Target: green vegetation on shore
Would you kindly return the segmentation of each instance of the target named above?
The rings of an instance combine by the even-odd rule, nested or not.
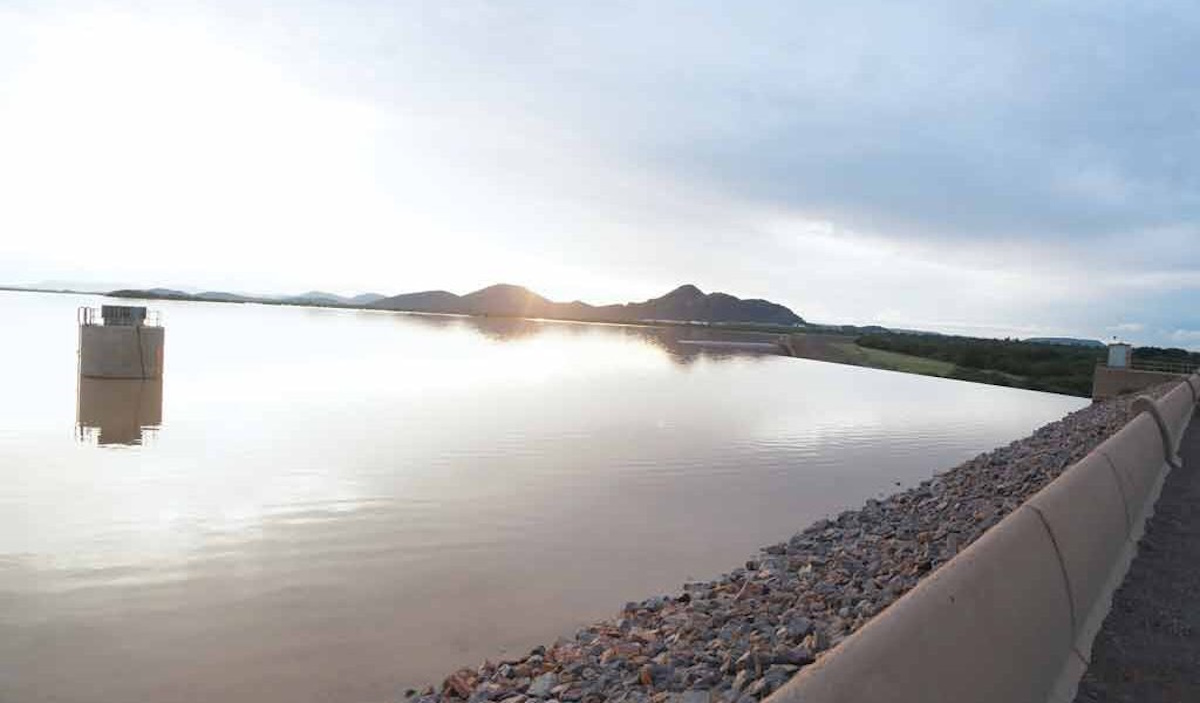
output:
[[[955,369],[955,365],[949,362],[858,345],[852,341],[834,344],[843,348],[850,354],[859,356],[864,366],[924,375],[943,376],[951,376]]]
[[[1200,352],[1192,352],[1179,348],[1139,347],[1134,350],[1134,358],[1136,362],[1143,362],[1186,365],[1200,366]]]
[[[956,379],[1088,397],[1091,393],[1094,366],[1105,358],[1105,349],[1084,346],[951,336],[892,333],[876,333],[860,336],[855,342],[862,349],[906,355],[949,365],[934,374]]]

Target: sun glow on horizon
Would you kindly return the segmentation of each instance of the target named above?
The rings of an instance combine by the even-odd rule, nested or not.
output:
[[[785,304],[806,319],[823,322],[1098,337],[1117,324],[1138,323],[1146,342],[1194,344],[1199,326],[1189,304],[1200,284],[1193,250],[1198,231],[1186,173],[1174,144],[1186,143],[1186,123],[1148,130],[1119,77],[1126,64],[1098,73],[1090,44],[1063,37],[1053,75],[1038,70],[1043,32],[997,33],[952,8],[940,8],[920,22],[929,43],[900,30],[917,14],[780,4],[730,26],[725,12],[660,4],[637,11],[569,4],[558,8],[316,2],[295,6],[46,2],[0,8],[0,285],[64,281],[280,295],[320,290],[346,294],[445,290],[463,294],[497,283],[520,284],[553,300],[606,304],[650,299],[682,284]],[[1159,64],[1191,47],[1148,33],[1128,55],[1128,68],[1169,81],[1162,110],[1188,115],[1186,83]],[[1078,125],[1062,118],[1104,104],[1112,120]],[[785,19],[797,12],[835,30],[818,36]],[[967,48],[977,60],[967,82],[953,66]]]

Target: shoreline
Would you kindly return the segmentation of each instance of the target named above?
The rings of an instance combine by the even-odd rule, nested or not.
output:
[[[588,625],[548,646],[539,646],[524,656],[454,671],[437,686],[404,692],[403,698],[416,703],[454,701],[518,703],[626,701],[630,703],[753,703],[778,689],[798,671],[858,629],[1124,425],[1131,417],[1132,395],[1093,404],[1039,428],[1030,435],[977,456],[907,489],[812,524],[786,541],[764,547],[743,565],[713,580],[685,583],[677,595],[660,595],[627,604],[617,616]],[[1170,382],[1145,392],[1157,398],[1176,384]]]
[[[305,301],[250,297],[225,299],[194,296],[147,295],[137,296],[67,290],[36,289],[0,286],[0,291],[87,295],[130,300],[206,303],[336,310],[404,315],[454,318],[473,321],[506,320],[561,324],[618,326],[668,331],[695,330],[700,332],[752,337],[751,341],[763,341],[764,336],[777,338],[769,342],[782,356],[941,378],[1079,397],[1091,397],[1078,389],[1045,387],[998,380],[1005,374],[971,367],[958,367],[949,362],[858,345],[859,333],[836,331],[827,325],[808,325],[800,328],[754,323],[693,322],[664,320],[544,318],[517,316],[435,312],[374,307],[367,304]]]

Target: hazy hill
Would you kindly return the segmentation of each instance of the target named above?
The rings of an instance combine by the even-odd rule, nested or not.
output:
[[[110,297],[142,299],[157,299],[239,303],[257,301],[258,299],[251,296],[220,291],[208,291],[197,293],[190,293],[179,290],[167,288],[152,288],[150,289],[123,289],[111,291],[105,294]]]
[[[280,301],[295,304],[328,305],[368,305],[386,297],[376,293],[365,293],[349,297],[321,291],[310,291],[294,296],[286,296],[279,299]]]
[[[377,301],[370,306],[383,309],[419,312],[583,320],[626,321],[648,320],[758,323],[763,324],[790,325],[802,323],[802,319],[785,306],[759,299],[744,300],[725,293],[706,294],[693,285],[684,285],[660,297],[641,302],[618,305],[593,306],[578,301],[565,303],[551,301],[523,287],[506,284],[497,284],[463,296],[443,291],[430,291],[400,295]]]
[[[1102,348],[1106,346],[1104,343],[1093,339],[1085,339],[1065,337],[1038,337],[1034,338],[1028,338],[1023,341],[1038,344],[1049,344],[1067,346],[1073,346],[1093,348]]]
[[[376,293],[366,293],[348,297],[320,291],[311,291],[292,296],[266,296],[250,295],[220,291],[206,291],[193,293],[169,288],[152,288],[148,289],[122,289],[109,291],[106,296],[123,298],[183,300],[211,302],[258,303],[321,306],[340,306],[363,307],[386,297]]]
[[[195,294],[194,298],[204,300],[226,302],[253,302],[257,300],[255,297],[241,294],[218,291],[206,291]]]
[[[180,290],[165,288],[155,288],[147,290],[146,292],[152,295],[166,297],[175,297],[184,298],[191,297],[193,294]]]
[[[346,299],[335,294],[319,291],[310,291],[294,296],[286,296],[278,299],[284,302],[290,303],[325,304],[344,304]]]
[[[111,297],[128,298],[153,299],[188,300],[193,300],[198,299],[196,295],[179,290],[166,288],[152,288],[150,289],[122,289],[110,291],[104,294]]]

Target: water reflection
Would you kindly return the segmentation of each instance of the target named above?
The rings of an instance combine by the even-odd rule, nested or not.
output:
[[[538,336],[543,333],[548,325],[561,324],[564,330],[570,331],[571,323],[549,323],[535,320],[515,318],[477,317],[462,317],[460,323],[488,339],[507,342]]]
[[[14,369],[0,407],[0,701],[120,701],[258,703],[396,700],[398,691],[436,681],[454,668],[517,655],[615,611],[628,599],[670,592],[683,581],[713,577],[816,518],[848,508],[1018,436],[1085,403],[1080,399],[771,356],[715,352],[681,342],[728,337],[729,330],[600,325],[329,310],[312,317],[296,307],[162,302],[173,328],[171,398],[147,381],[79,380],[76,421],[95,443],[151,445],[98,451],[68,437],[78,331],[69,322],[77,306],[102,302],[73,295],[0,294],[0,313],[34,342],[6,349]],[[170,432],[146,432],[160,423],[165,399]]]
[[[121,379],[102,379],[79,376],[78,383],[76,427],[78,440],[101,445],[140,445],[148,436],[152,436],[162,423],[163,380]]]
[[[675,363],[681,366],[688,366],[701,359],[718,362],[740,359],[758,359],[786,354],[777,342],[781,335],[770,333],[744,332],[699,326],[680,325],[668,327],[625,326],[621,328],[625,336],[660,349]]]
[[[768,356],[785,355],[784,349],[777,343],[781,336],[776,333],[739,331],[695,325],[682,325],[655,327],[633,324],[613,324],[515,318],[412,313],[400,311],[392,314],[402,315],[403,323],[438,329],[467,329],[491,341],[514,342],[535,338],[548,333],[578,337],[589,335],[617,336],[659,349],[673,362],[687,367],[702,358],[711,361],[721,361]]]

